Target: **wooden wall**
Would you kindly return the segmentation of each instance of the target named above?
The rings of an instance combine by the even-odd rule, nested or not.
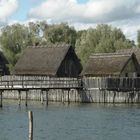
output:
[[[91,77],[87,77],[83,78],[83,88],[84,86],[83,95],[83,101],[89,102],[102,103],[140,103],[140,78],[115,78],[101,77],[103,78],[97,77],[99,78]],[[85,99],[86,97],[86,101]]]
[[[42,88],[44,89],[38,89],[34,90],[28,89],[28,99],[31,100],[46,100],[46,92],[48,96],[48,98],[47,96],[48,101],[61,102],[78,102],[97,103],[140,103],[140,78],[122,78],[96,77],[83,77],[82,80],[82,84],[83,88],[79,88],[79,90],[77,87],[80,86],[76,79],[69,78],[72,79],[72,84],[66,84],[66,87],[62,89],[58,89],[57,90],[56,85],[54,89],[48,89]],[[19,91],[17,90],[12,91],[12,88],[11,90],[3,92],[3,97],[6,99],[18,99],[19,97]],[[22,100],[26,99],[26,91],[22,91],[21,96]],[[66,80],[65,78],[58,78],[59,80],[61,79]],[[35,79],[39,82],[39,79]],[[64,84],[65,81],[61,82]],[[66,89],[67,86],[71,88],[67,88]],[[26,77],[24,77],[24,81]],[[73,88],[71,87],[75,87],[76,88]],[[53,82],[55,78],[54,77]],[[20,77],[15,77],[18,78]]]
[[[81,66],[80,61],[76,55],[73,49],[71,48],[70,48],[67,54],[61,64],[58,70],[57,75],[59,77],[78,77],[82,70],[82,64]]]

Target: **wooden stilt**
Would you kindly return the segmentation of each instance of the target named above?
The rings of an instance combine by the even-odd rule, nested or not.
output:
[[[40,99],[39,99],[41,103],[42,90],[40,90]],[[38,91],[39,90],[36,90],[36,94]]]
[[[26,92],[25,103],[26,108],[27,106],[28,95],[28,91],[26,89]]]
[[[114,104],[115,102],[116,92],[114,90],[113,102]]]
[[[103,93],[104,95],[104,104],[105,102],[106,94],[105,89]]]
[[[41,90],[41,103],[42,105],[44,101],[43,94],[43,90]]]
[[[74,90],[75,100],[75,102],[77,102],[77,98],[76,97],[78,96],[77,92],[78,94],[78,89],[76,93]]]
[[[69,94],[70,90],[68,90],[68,104],[70,104]]]
[[[3,104],[2,103],[3,98],[2,100],[2,92],[4,91],[0,90],[0,106],[2,109]]]
[[[55,97],[55,101],[57,102],[57,99],[58,91],[57,89]]]
[[[62,89],[61,98],[61,102],[63,102],[63,91]]]
[[[62,90],[62,102],[64,105],[64,90]]]
[[[18,94],[18,104],[20,107],[21,103],[21,91],[19,89]]]
[[[46,104],[48,107],[48,90],[46,90]]]
[[[80,102],[79,98],[80,94],[81,94],[79,89],[76,90],[78,90],[77,99],[76,97],[77,102]]]

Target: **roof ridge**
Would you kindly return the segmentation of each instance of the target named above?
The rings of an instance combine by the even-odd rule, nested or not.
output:
[[[49,44],[51,45],[38,46],[29,46],[26,48],[57,48],[70,47],[72,45],[68,44]]]
[[[134,53],[99,53],[97,54],[93,54],[89,57],[92,58],[105,57],[121,57],[119,56],[123,57],[128,56],[130,56]]]

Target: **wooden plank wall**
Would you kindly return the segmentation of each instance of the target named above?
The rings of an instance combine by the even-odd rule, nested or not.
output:
[[[0,87],[4,84],[8,88],[12,90],[12,86],[17,85],[23,85],[23,87],[21,87],[26,89],[28,85],[31,85],[33,90],[35,86],[38,86],[39,88],[36,93],[35,91],[28,90],[28,99],[46,100],[46,96],[48,100],[58,102],[56,101],[65,102],[82,102],[103,103],[140,103],[140,78],[114,78],[104,77],[100,78],[96,77],[84,77],[81,79],[75,78],[65,78],[43,77],[37,77],[39,76],[31,77],[9,76],[5,76],[0,78]],[[11,98],[18,99],[19,97],[19,92],[13,91],[12,94],[10,90],[8,91],[4,91],[3,94],[3,98]],[[26,99],[26,91],[22,91],[21,98],[22,99]],[[46,88],[44,91],[44,89],[42,90],[41,88]],[[83,87],[84,88],[79,88],[79,87]],[[8,86],[9,83],[9,88]],[[48,90],[47,92],[46,89]],[[82,79],[82,83],[81,82]]]
[[[85,77],[82,79],[83,87],[89,89],[91,89],[89,88],[96,89],[96,88],[103,89],[113,91],[127,91],[140,90],[140,77],[132,78],[123,77],[117,78],[113,77],[115,78],[111,77],[113,78],[107,77]]]
[[[0,77],[0,88],[2,88],[2,87],[6,89],[10,88],[14,89],[14,87],[19,86],[19,88],[33,88],[31,89],[38,88],[55,88],[53,89],[58,88],[80,88],[81,84],[81,80],[77,78],[64,78],[66,77],[62,78],[50,77],[44,76],[4,76]]]
[[[140,103],[140,79],[139,77],[135,78],[120,78],[98,77],[84,77],[82,80],[83,86],[84,88],[82,96],[83,102],[87,102],[104,103]]]

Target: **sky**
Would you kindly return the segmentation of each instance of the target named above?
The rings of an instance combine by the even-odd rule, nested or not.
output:
[[[108,24],[122,29],[127,38],[131,39],[136,41],[137,35],[137,30],[140,29],[140,0],[0,0],[0,27],[2,27],[8,24],[19,23],[26,23],[30,21],[45,20],[50,24],[65,22],[66,22],[70,25],[75,27],[77,30],[86,29],[90,27],[96,27],[97,24]]]

